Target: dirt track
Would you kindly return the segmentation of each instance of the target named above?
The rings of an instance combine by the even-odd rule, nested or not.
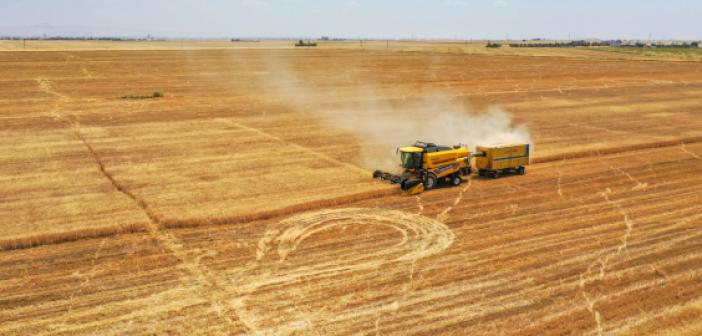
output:
[[[649,334],[653,332],[694,335],[702,332],[702,153],[701,132],[702,66],[693,63],[623,62],[550,58],[457,56],[344,51],[206,51],[23,53],[0,54],[0,92],[2,147],[0,242],[0,334],[150,333],[375,334]],[[527,175],[496,180],[473,178],[456,188],[443,188],[414,197],[398,196],[393,189],[368,179],[359,166],[361,141],[306,114],[300,104],[287,102],[271,92],[265,60],[288,59],[289,71],[317,88],[320,98],[303,107],[342,114],[354,110],[352,102],[371,98],[404,110],[409,117],[423,113],[412,97],[442,94],[480,108],[497,103],[514,113],[516,120],[530,123],[538,154]],[[161,100],[128,101],[119,96],[161,90],[168,96]],[[370,85],[375,97],[357,96]],[[290,89],[285,82],[276,82],[278,92]]]

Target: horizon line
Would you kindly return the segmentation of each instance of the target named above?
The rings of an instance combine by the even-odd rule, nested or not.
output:
[[[94,35],[60,34],[51,35],[45,34],[38,35],[4,34],[0,32],[0,40],[105,40],[109,39],[122,40],[173,41],[234,41],[238,40],[243,42],[256,40],[269,41],[312,40],[326,42],[361,41],[439,41],[462,42],[507,41],[590,41],[594,40],[605,41],[658,41],[689,42],[702,41],[702,39],[657,38],[635,38],[629,37],[607,38],[600,37],[570,38],[531,37],[525,38],[485,38],[481,37],[475,38],[419,37],[395,37],[391,38],[383,37],[335,37],[323,35],[315,37],[305,36],[233,36],[229,37],[219,36],[205,36],[193,37],[170,35],[120,35],[98,34]]]

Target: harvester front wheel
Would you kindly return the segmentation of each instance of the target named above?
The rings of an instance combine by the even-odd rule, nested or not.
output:
[[[436,186],[437,182],[437,177],[433,174],[429,173],[431,174],[428,174],[424,182],[424,188],[427,190],[433,189]]]
[[[450,181],[452,185],[457,186],[461,184],[462,180],[459,174],[456,174],[452,176]]]

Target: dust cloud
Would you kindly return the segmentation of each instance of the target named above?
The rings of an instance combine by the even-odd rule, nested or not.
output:
[[[361,162],[353,162],[369,169],[400,170],[399,159],[396,155],[397,148],[411,145],[418,140],[449,146],[460,145],[467,146],[472,152],[478,145],[491,145],[501,143],[533,143],[526,124],[514,124],[510,113],[496,105],[477,112],[455,97],[444,92],[430,91],[421,91],[398,95],[379,96],[371,83],[353,82],[349,85],[321,85],[306,79],[304,74],[297,75],[288,62],[277,57],[269,57],[264,61],[269,73],[274,74],[262,85],[277,96],[280,101],[333,127],[353,136],[361,146]],[[347,83],[356,69],[348,64],[342,72],[331,75]]]
[[[398,158],[393,155],[398,147],[410,145],[419,140],[450,146],[462,144],[473,150],[479,145],[489,145],[499,143],[532,143],[526,125],[513,125],[511,115],[497,107],[491,107],[480,113],[473,113],[469,108],[442,98],[425,98],[420,105],[409,110],[414,112],[409,113],[391,108],[370,109],[359,107],[364,112],[356,114],[347,113],[318,115],[319,118],[363,140],[362,164],[364,167],[390,170],[398,167]]]

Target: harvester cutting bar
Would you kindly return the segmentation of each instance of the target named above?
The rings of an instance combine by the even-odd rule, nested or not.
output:
[[[401,190],[408,194],[412,195],[420,193],[424,191],[424,186],[422,180],[417,178],[411,178],[405,174],[401,175],[403,176],[377,170],[373,172],[373,178],[389,181],[394,184],[400,184]]]
[[[387,180],[391,182],[392,183],[400,183],[402,179],[402,177],[401,176],[386,172],[380,171],[381,170],[377,170],[373,172],[373,178],[377,178],[383,180]]]

